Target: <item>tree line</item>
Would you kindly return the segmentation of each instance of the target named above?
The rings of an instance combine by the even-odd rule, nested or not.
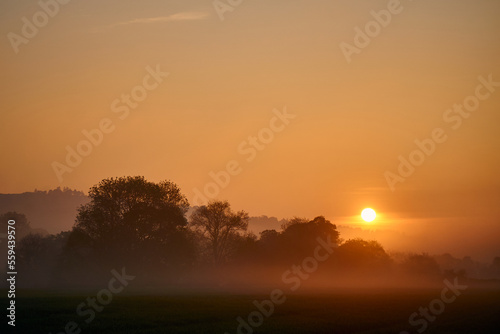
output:
[[[409,254],[401,260],[389,255],[378,242],[359,239],[342,240],[336,226],[322,216],[313,219],[293,218],[288,220],[281,226],[281,230],[265,230],[258,236],[248,231],[249,214],[244,211],[234,211],[228,201],[212,201],[200,207],[190,208],[188,200],[175,183],[169,181],[151,182],[140,176],[104,179],[89,190],[90,201],[79,208],[75,223],[71,231],[46,236],[30,233],[29,223],[24,215],[10,212],[2,215],[1,220],[15,219],[17,223],[18,246],[16,251],[19,284],[28,287],[73,286],[98,284],[114,268],[128,267],[144,284],[171,285],[195,284],[210,285],[232,280],[263,282],[262,276],[279,277],[279,273],[292,264],[299,263],[313,251],[318,244],[318,239],[329,240],[337,246],[333,255],[323,264],[316,276],[318,280],[328,283],[340,278],[371,281],[404,275],[418,279],[440,278],[445,273],[434,258],[425,254]],[[500,258],[495,268],[500,273]]]

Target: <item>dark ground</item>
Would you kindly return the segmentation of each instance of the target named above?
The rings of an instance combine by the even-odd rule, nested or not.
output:
[[[64,328],[68,322],[75,321],[80,327],[67,333],[96,333],[237,333],[237,316],[247,319],[249,314],[256,309],[252,301],[268,299],[269,295],[200,294],[196,295],[115,295],[112,301],[88,324],[84,323],[88,316],[79,316],[76,312],[77,306],[91,296],[95,296],[97,291],[77,295],[66,292],[56,292],[24,291],[17,294],[16,328],[8,326],[6,333],[36,333],[53,334],[66,333]],[[287,294],[285,303],[276,306],[273,314],[264,320],[262,325],[252,329],[254,333],[399,333],[403,331],[416,334],[421,325],[411,326],[408,321],[410,315],[421,307],[428,307],[430,302],[440,296],[440,289],[433,290],[389,291],[341,291],[325,294]],[[498,333],[500,328],[500,290],[468,289],[451,304],[446,304],[445,310],[434,319],[424,333]],[[2,308],[5,312],[6,299],[2,297]],[[239,333],[252,333],[243,328]],[[2,291],[2,296],[6,296],[6,291]],[[2,321],[7,322],[5,314]]]

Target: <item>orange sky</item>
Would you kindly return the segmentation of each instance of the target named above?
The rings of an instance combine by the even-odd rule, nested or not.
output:
[[[10,193],[64,187],[86,190],[92,185],[109,176],[142,175],[155,182],[167,178],[179,184],[192,203],[197,188],[201,190],[212,180],[208,173],[224,170],[232,160],[238,165],[227,186],[220,187],[217,198],[228,199],[235,208],[280,217],[324,215],[333,220],[358,215],[363,207],[372,206],[397,229],[404,220],[427,219],[435,224],[453,219],[479,219],[473,228],[500,235],[498,225],[485,222],[500,222],[499,130],[500,86],[494,91],[454,130],[455,122],[443,119],[447,110],[475,93],[481,76],[500,83],[500,2],[491,0],[463,1],[401,0],[397,14],[348,62],[340,47],[341,43],[355,44],[355,29],[375,20],[371,11],[388,10],[388,1],[308,1],[302,0],[246,1],[224,13],[221,21],[211,1],[120,0],[102,1],[72,1],[59,7],[58,12],[26,43],[13,47],[9,33],[22,35],[23,17],[31,21],[41,7],[36,1],[3,1],[0,5],[0,28],[4,36],[0,44],[1,72],[1,193]],[[400,155],[407,158],[417,147],[414,141],[429,138],[435,128],[441,128],[447,138],[406,180],[391,191],[384,172],[397,173]],[[65,163],[67,146],[74,148],[85,138],[81,131],[96,129],[104,118],[110,121],[115,131],[104,135],[101,143],[60,181],[53,169],[53,162]],[[130,94],[156,66],[169,74],[125,117],[110,106],[124,94]],[[271,121],[280,129],[266,145],[259,144],[251,161],[249,136],[268,135]],[[296,117],[281,125],[272,118],[285,109]]]

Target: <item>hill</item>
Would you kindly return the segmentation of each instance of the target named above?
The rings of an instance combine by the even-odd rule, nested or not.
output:
[[[53,190],[45,191],[36,190],[32,192],[27,192],[19,194],[0,194],[0,214],[12,211],[24,214],[31,223],[31,227],[35,229],[42,229],[52,234],[71,229],[75,220],[77,209],[80,205],[87,203],[89,199],[83,192],[66,188],[62,189],[58,188]]]

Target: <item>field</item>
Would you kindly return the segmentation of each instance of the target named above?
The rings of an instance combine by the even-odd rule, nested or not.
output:
[[[30,291],[21,293],[17,298],[16,327],[7,331],[18,333],[80,333],[109,333],[238,333],[238,316],[248,320],[248,315],[257,310],[253,302],[269,299],[270,295],[235,295],[222,293],[189,295],[118,295],[100,312],[96,312],[95,318],[86,325],[85,321],[90,315],[79,316],[76,311],[77,306],[94,294],[46,293]],[[422,325],[411,326],[408,321],[410,315],[439,297],[440,290],[412,291],[340,291],[335,293],[286,295],[286,301],[276,306],[272,315],[264,317],[261,326],[240,328],[240,333],[315,333],[399,333],[403,331],[416,334]],[[434,320],[429,322],[425,333],[496,333],[500,325],[500,291],[482,290],[467,290],[452,303],[446,305],[445,309]],[[65,327],[68,322],[75,322],[77,326],[66,331]],[[253,320],[258,323],[258,316]]]

